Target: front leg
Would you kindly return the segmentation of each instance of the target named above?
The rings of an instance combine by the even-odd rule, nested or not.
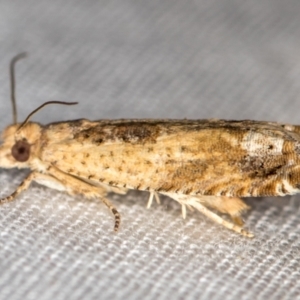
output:
[[[0,204],[12,201],[22,192],[28,189],[28,188],[33,180],[43,185],[62,191],[66,191],[67,193],[72,195],[77,194],[82,194],[88,198],[99,198],[110,210],[115,216],[115,220],[114,231],[118,231],[120,223],[120,215],[114,206],[105,197],[107,191],[104,187],[100,187],[94,186],[75,177],[71,176],[53,168],[49,168],[50,174],[46,174],[40,173],[36,171],[31,172],[22,182],[12,194],[0,200]]]
[[[69,194],[81,194],[90,199],[95,198],[99,198],[110,210],[114,215],[115,219],[114,232],[118,231],[120,224],[120,220],[121,218],[119,213],[115,207],[111,204],[109,200],[105,198],[107,192],[112,191],[113,187],[103,185],[101,186],[96,186],[86,181],[63,172],[53,166],[49,166],[47,169],[47,173],[56,178],[66,189]],[[124,193],[126,191],[116,188],[117,193]]]
[[[0,199],[0,204],[6,203],[12,201],[22,192],[28,189],[28,188],[33,180],[34,180],[39,176],[41,175],[46,176],[42,174],[34,171],[35,172],[32,172],[26,177],[12,194],[4,198]]]

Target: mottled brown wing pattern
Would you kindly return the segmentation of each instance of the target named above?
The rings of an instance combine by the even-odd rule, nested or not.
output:
[[[114,186],[133,189],[194,195],[236,196],[240,197],[253,196],[266,196],[292,194],[298,191],[300,181],[299,170],[300,137],[298,133],[298,127],[265,122],[245,121],[200,120],[196,121],[156,120],[125,120],[92,122],[85,120],[80,120],[73,122],[51,124],[47,127],[48,143],[43,152],[42,160],[51,163],[64,172],[82,178],[87,178],[96,184],[101,183]],[[59,130],[58,126],[68,126],[70,130]],[[65,137],[59,136],[57,132],[69,132]],[[71,149],[77,149],[76,153]]]

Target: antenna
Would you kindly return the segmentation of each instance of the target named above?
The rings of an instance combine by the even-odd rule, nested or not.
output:
[[[57,101],[53,100],[55,101],[49,101],[44,103],[30,113],[25,120],[20,126],[18,129],[19,130],[27,123],[32,116],[33,115],[45,106],[51,104],[69,105],[75,105],[79,103],[77,102],[69,102]]]
[[[11,97],[13,112],[13,121],[15,125],[17,122],[17,112],[15,96],[15,66],[16,62],[23,58],[25,58],[27,55],[26,51],[17,55],[11,60],[10,65],[10,81]]]

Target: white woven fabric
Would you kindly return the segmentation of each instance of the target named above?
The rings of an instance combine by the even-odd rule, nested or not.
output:
[[[17,95],[19,120],[23,120],[29,112],[46,100],[80,101],[78,106],[71,107],[49,106],[32,118],[43,123],[80,118],[98,119],[107,118],[211,118],[271,120],[289,123],[299,123],[300,91],[300,2],[296,0],[277,1],[267,0],[240,1],[204,0],[99,1],[63,0],[31,0],[27,1],[1,0],[0,5],[0,38],[1,44],[0,67],[0,129],[12,121],[9,94],[8,64],[13,55],[25,50],[31,55],[17,65]],[[113,217],[100,201],[89,201],[81,197],[73,197],[38,185],[34,185],[13,202],[0,206],[0,299],[267,299],[300,299],[300,225],[299,196],[271,199],[249,199],[248,203],[254,208],[245,218],[247,228],[257,235],[253,240],[241,237],[213,223],[198,213],[188,213],[187,221],[181,218],[181,207],[166,197],[160,206],[154,204],[150,210],[146,209],[148,193],[131,192],[125,196],[110,195],[122,216],[121,230],[116,235],[113,231]],[[9,195],[26,175],[26,171],[0,169],[0,196]]]

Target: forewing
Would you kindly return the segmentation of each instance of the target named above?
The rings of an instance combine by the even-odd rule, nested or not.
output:
[[[233,196],[249,196],[272,195],[278,193],[278,179],[288,178],[289,174],[299,165],[299,134],[290,129],[275,123],[243,121],[201,120],[196,121],[140,120],[124,120],[91,122],[84,120],[49,125],[47,145],[43,150],[42,159],[51,163],[64,172],[92,182],[96,184],[102,183],[114,186],[143,190],[154,190],[160,192],[172,192],[186,194],[220,195]],[[283,184],[280,189],[283,194],[291,193],[291,187]],[[56,130],[59,126],[65,129]],[[282,192],[282,187],[287,189]]]

